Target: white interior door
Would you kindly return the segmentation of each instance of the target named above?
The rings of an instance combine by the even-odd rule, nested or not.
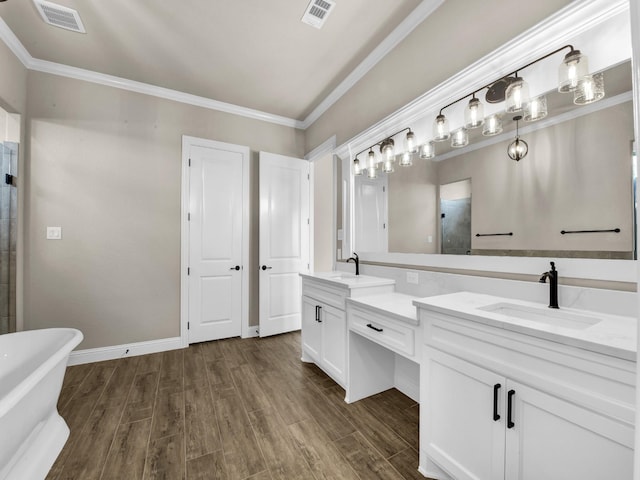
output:
[[[188,342],[193,343],[241,335],[243,311],[247,300],[243,294],[243,267],[246,257],[243,246],[246,242],[243,222],[245,205],[247,195],[243,172],[248,167],[249,151],[246,147],[193,138],[191,143],[185,140],[189,153],[189,207],[188,312]]]
[[[260,151],[260,264],[259,309],[260,337],[301,329],[301,280],[298,273],[309,271],[309,163],[305,160],[268,153]]]
[[[387,191],[388,179],[385,175],[374,179],[363,176],[356,176],[354,182],[355,226],[354,251],[359,252],[388,252],[387,203]]]

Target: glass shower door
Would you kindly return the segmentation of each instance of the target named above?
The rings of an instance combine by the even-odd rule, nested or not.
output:
[[[18,144],[13,142],[1,142],[0,151],[2,155],[0,178],[0,334],[8,333],[16,331],[16,273],[17,217],[17,181],[18,159]]]

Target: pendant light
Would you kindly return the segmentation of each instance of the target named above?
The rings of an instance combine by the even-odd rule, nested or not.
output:
[[[559,81],[558,92],[565,93],[576,90],[578,86],[580,79],[589,74],[587,56],[583,55],[579,50],[574,49],[571,46],[571,51],[566,54],[559,68],[558,75]]]
[[[475,96],[475,94],[473,94],[472,98],[469,102],[465,111],[465,128],[470,129],[476,128],[482,126],[484,122],[484,113],[483,104]]]
[[[491,136],[499,134],[503,131],[503,127],[501,119],[498,114],[492,114],[486,118],[484,124],[482,132],[483,136]]]
[[[418,149],[418,147],[415,139],[415,135],[410,129],[409,131],[406,135],[405,140],[405,150],[411,154],[417,153]]]
[[[367,158],[367,175],[369,179],[374,179],[378,177],[377,168],[377,164],[375,152],[370,148]]]
[[[435,146],[433,142],[429,141],[422,145],[420,151],[420,158],[423,159],[430,159],[435,157]]]
[[[507,88],[505,92],[505,112],[510,113],[517,112],[523,110],[524,106],[529,102],[529,91],[528,84],[520,77],[516,75],[514,80]]]
[[[362,167],[361,167],[359,159],[355,158],[353,162],[353,174],[356,176],[361,176],[362,174]]]
[[[579,105],[583,105],[595,102],[601,99],[605,96],[604,83],[604,77],[602,72],[599,73],[582,77],[578,83],[578,87],[574,91],[574,104]]]
[[[450,136],[449,125],[447,118],[443,114],[439,114],[436,118],[433,125],[433,140],[439,142],[447,140]]]
[[[522,116],[517,115],[513,119],[516,123],[516,137],[514,141],[509,145],[507,151],[508,155],[512,160],[519,161],[527,155],[528,151],[528,144],[524,140],[520,139],[519,134],[519,126],[518,122],[522,119]]]
[[[394,161],[392,160],[384,160],[384,161],[382,165],[382,171],[385,173],[392,173],[395,171],[394,166]]]
[[[451,146],[455,148],[460,148],[468,145],[468,133],[465,127],[460,127],[452,133],[451,138]]]
[[[394,142],[392,138],[388,138],[381,142],[380,147],[380,151],[382,155],[384,161],[393,161],[395,157],[395,153]]]
[[[547,108],[547,104],[546,97],[543,95],[533,99],[526,105],[524,115],[524,121],[536,121],[542,119],[546,117],[548,112]]]

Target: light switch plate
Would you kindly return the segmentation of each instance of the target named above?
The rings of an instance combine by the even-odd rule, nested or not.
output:
[[[406,280],[408,284],[419,284],[419,274],[416,272],[406,272]]]
[[[342,229],[338,229],[337,232],[337,239],[338,241],[342,241],[344,236],[343,231]]]
[[[61,227],[54,227],[48,226],[46,232],[46,238],[50,240],[60,240],[62,237],[62,232]]]

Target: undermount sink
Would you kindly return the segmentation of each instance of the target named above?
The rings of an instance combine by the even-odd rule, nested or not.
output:
[[[334,272],[326,276],[328,277],[326,278],[338,280],[343,279],[348,279],[355,278],[355,274],[347,272]]]
[[[586,329],[595,325],[601,321],[599,318],[568,311],[551,309],[541,307],[539,308],[531,306],[502,302],[481,307],[478,309],[514,318],[541,323],[549,325],[578,330]]]

